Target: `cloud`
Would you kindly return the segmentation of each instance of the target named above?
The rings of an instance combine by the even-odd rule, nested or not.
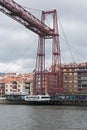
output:
[[[51,0],[53,1],[47,0],[16,0],[17,4],[18,3],[27,9],[34,15],[37,17],[40,17],[41,11],[38,10],[48,10],[57,9],[58,15],[58,20],[61,22],[63,29],[62,31],[60,24],[59,23],[59,27],[60,41],[61,51],[64,61],[62,59],[62,62],[69,62],[73,61],[72,56],[71,56],[73,53],[73,56],[76,62],[83,62],[87,61],[87,58],[81,58],[81,56],[82,54],[82,57],[86,57],[87,53],[87,40],[86,36],[87,32],[87,20],[86,16],[87,8],[87,0],[72,0],[74,1],[66,0]],[[0,71],[1,69],[3,73],[5,71],[28,72],[32,72],[35,67],[36,55],[37,52],[38,36],[29,30],[27,29],[22,25],[13,20],[7,16],[1,13],[0,14],[0,19],[1,17],[0,24]],[[52,60],[51,49],[50,41],[46,42],[46,67],[49,66],[50,66]],[[63,30],[67,38],[69,46],[64,40],[63,41],[64,37]],[[31,10],[27,8],[38,9],[36,10]],[[69,48],[71,48],[72,53],[71,55],[70,52]]]

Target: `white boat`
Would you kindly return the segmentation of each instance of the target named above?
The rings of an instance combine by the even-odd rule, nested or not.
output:
[[[42,101],[50,101],[50,96],[48,95],[35,95],[29,96],[31,95],[26,95],[24,100],[27,101],[39,101],[37,102]]]

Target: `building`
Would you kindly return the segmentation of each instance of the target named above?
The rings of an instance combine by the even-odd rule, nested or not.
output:
[[[29,88],[33,86],[29,85],[32,83],[33,78],[32,74],[18,74],[20,75],[10,76],[6,76],[1,79],[0,82],[1,87],[0,88],[0,94],[4,94],[2,95],[9,94],[31,94],[32,93],[31,90],[33,89]],[[4,89],[1,89],[2,88]]]
[[[2,83],[1,81],[0,86],[0,97],[4,96],[5,92],[5,83]]]
[[[64,65],[62,66],[63,78],[63,90],[65,94],[73,94],[78,93],[78,78],[77,73],[78,65],[76,64],[67,64],[69,65]]]
[[[78,93],[85,94],[87,94],[87,64],[80,64],[80,66],[78,68]]]
[[[15,80],[16,81],[6,82],[5,85],[5,93],[6,95],[11,94],[21,94],[25,93],[24,82],[19,82]],[[27,94],[28,94],[28,93],[27,92]]]
[[[75,64],[77,63],[72,63],[70,64],[65,65],[63,64],[61,68],[62,83],[61,86],[59,82],[58,82],[59,77],[56,76],[56,79],[54,74],[53,76],[53,73],[46,71],[45,79],[44,80],[45,86],[44,90],[45,88],[45,94],[59,94],[55,92],[58,92],[66,94],[87,94],[87,63]],[[34,89],[33,78],[33,74],[17,74],[19,75],[13,74],[9,74],[11,75],[6,75],[1,77],[0,80],[0,96],[2,96],[6,94],[28,94],[33,95]],[[38,76],[38,85],[39,83],[39,79],[40,79]],[[61,87],[61,91],[59,90]],[[63,88],[63,92],[62,90]]]

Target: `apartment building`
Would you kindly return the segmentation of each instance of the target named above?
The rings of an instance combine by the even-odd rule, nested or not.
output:
[[[63,80],[63,92],[66,94],[73,94],[78,93],[78,77],[77,73],[78,65],[76,64],[67,64],[69,65],[64,65],[62,66]]]
[[[85,94],[87,94],[87,63],[83,63],[85,64],[80,64],[80,66],[78,68],[78,93]]]
[[[11,76],[6,76],[1,79],[0,80],[0,95],[3,94],[3,95],[6,94],[31,94],[32,93],[31,90],[32,90],[31,87],[33,86],[30,85],[33,79],[33,75],[31,74],[20,74],[18,75],[13,76],[9,75]]]
[[[61,71],[62,80],[62,86],[58,84],[60,83],[58,81],[55,77],[51,72],[51,70],[47,76],[46,74],[45,83],[45,93],[49,93],[50,94],[56,91],[60,92],[60,90],[57,90],[61,88],[63,88],[63,92],[62,89],[61,89],[61,93],[62,92],[66,94],[76,94],[78,93],[83,94],[87,94],[87,63],[75,64],[77,63],[72,63],[70,64],[64,65],[63,63],[62,68],[62,73]],[[17,74],[19,75],[14,74],[10,74],[8,75],[4,75],[6,76],[1,75],[0,82],[0,96],[4,95],[5,94],[25,94],[23,93],[33,95],[33,74]],[[58,86],[60,87],[55,87]],[[39,78],[38,79],[39,81]]]
[[[1,81],[0,86],[0,97],[2,97],[5,93],[5,83],[2,83]]]
[[[23,93],[23,83],[20,83],[16,81],[12,81],[10,82],[6,82],[5,85],[5,94],[18,94]]]

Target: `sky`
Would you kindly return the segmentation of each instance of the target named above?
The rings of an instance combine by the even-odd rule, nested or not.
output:
[[[58,21],[60,40],[61,59],[62,63],[66,64],[72,62],[80,63],[85,62],[87,62],[87,14],[86,16],[87,8],[87,0],[38,0],[13,0],[27,10],[36,17],[40,19],[41,11],[44,10],[51,10],[56,9],[57,11],[58,17]],[[26,73],[31,72],[35,69],[36,59],[38,40],[38,35],[34,33],[27,29],[22,25],[21,25],[7,16],[0,12],[0,72],[15,72]],[[51,47],[50,43],[48,43],[46,49],[46,67],[49,68],[51,64]],[[51,21],[49,17],[48,22]]]

